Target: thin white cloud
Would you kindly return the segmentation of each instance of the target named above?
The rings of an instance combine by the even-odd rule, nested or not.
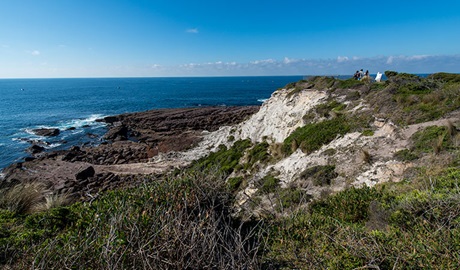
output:
[[[412,56],[388,56],[366,57],[351,57],[341,56],[335,59],[295,59],[285,58],[277,60],[271,59],[256,60],[244,63],[215,61],[217,62],[195,63],[182,65],[178,68],[169,67],[169,71],[182,72],[180,75],[202,76],[213,75],[321,75],[348,75],[352,76],[355,71],[361,69],[368,70],[373,74],[390,70],[394,70],[399,72],[418,73],[431,73],[440,71],[455,72],[460,69],[460,55],[443,56],[416,55]]]
[[[29,67],[15,70],[0,66],[0,77],[83,77],[94,76],[98,77],[149,76],[163,76],[167,77],[174,76],[250,76],[291,75],[347,75],[352,76],[355,71],[361,69],[368,70],[372,74],[389,70],[411,73],[424,73],[447,72],[458,73],[460,69],[460,54],[456,55],[414,55],[410,56],[392,55],[369,57],[351,57],[346,61],[338,61],[338,58],[322,59],[293,59],[289,58],[256,60],[247,62],[225,61],[220,60],[198,63],[191,63],[179,65],[161,65],[153,63],[149,65],[108,67],[99,66],[90,68],[66,68],[56,67],[50,64],[41,66],[34,64]]]
[[[186,32],[189,33],[194,34],[198,34],[199,32],[198,28],[189,28],[191,29],[187,29]]]
[[[338,56],[337,58],[337,62],[340,63],[348,61],[350,59],[346,56]]]
[[[41,54],[40,51],[36,50],[32,50],[34,51],[27,51],[27,53],[33,56],[37,56]]]
[[[284,57],[283,62],[285,64],[290,64],[295,63],[303,60],[298,59],[288,58],[289,57]]]
[[[263,60],[259,60],[251,61],[250,63],[255,65],[264,64],[272,64],[276,62],[274,59],[265,59]]]
[[[407,57],[408,60],[421,60],[425,59],[429,57],[429,55],[415,55],[413,56]]]

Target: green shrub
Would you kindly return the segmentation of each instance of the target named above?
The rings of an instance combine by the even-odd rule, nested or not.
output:
[[[272,193],[273,192],[278,188],[279,184],[279,179],[272,175],[268,174],[259,181],[259,193],[264,194]]]
[[[232,177],[234,178],[229,178],[227,181],[229,189],[233,192],[238,190],[243,182],[243,177]]]
[[[365,136],[372,136],[374,135],[374,131],[370,129],[365,129],[364,131],[363,129],[362,135]]]
[[[228,149],[225,145],[220,145],[218,151],[210,154],[207,156],[196,161],[192,165],[193,170],[211,170],[217,167],[220,173],[228,174],[232,173],[239,164],[239,161],[243,155],[247,148],[251,147],[251,142],[248,138],[247,140],[240,140],[235,142],[232,147]]]
[[[303,205],[310,201],[313,197],[306,192],[306,191],[296,188],[286,188],[280,190],[279,199],[282,209],[289,208],[303,204]]]
[[[27,216],[24,221],[24,225],[28,228],[34,229],[35,228],[45,228],[54,231],[58,231],[63,229],[70,225],[74,222],[76,218],[70,210],[69,208],[65,207],[57,207],[43,212]]]
[[[353,88],[357,86],[360,86],[366,84],[361,80],[357,80],[353,78],[349,78],[351,79],[343,80],[338,80],[336,87],[340,89],[348,89]]]
[[[252,167],[255,163],[259,162],[264,163],[262,162],[267,162],[271,157],[269,153],[268,152],[269,144],[266,142],[262,142],[254,145],[248,152],[248,160],[246,164],[245,165],[245,169],[248,169]]]
[[[333,100],[327,103],[323,103],[316,106],[315,106],[314,110],[315,110],[317,114],[323,117],[330,117],[331,115],[331,111],[338,112],[343,110],[346,106],[345,104],[337,102],[336,100]]]
[[[384,72],[384,73],[387,78],[391,78],[396,76],[397,74],[398,76],[398,72],[392,71],[388,71],[390,70]]]
[[[436,152],[442,148],[443,149],[447,148],[450,139],[450,135],[447,128],[443,126],[430,126],[426,128],[413,134],[411,138],[413,142],[413,148],[416,153],[425,153]]]
[[[445,82],[454,83],[460,83],[460,74],[445,73],[441,72],[442,73],[435,73],[428,76],[428,79],[432,79],[441,81]]]
[[[319,149],[323,145],[328,143],[335,139],[337,136],[346,134],[352,129],[346,117],[341,116],[339,117],[317,123],[311,123],[297,129],[284,140],[283,145],[283,152],[287,155],[292,154],[295,149],[300,146],[301,150],[307,153],[309,153]]]
[[[333,217],[343,222],[363,222],[367,221],[369,204],[375,199],[380,197],[379,193],[376,189],[367,187],[357,188],[352,187],[322,201],[317,201],[312,204],[310,209],[311,213],[316,213]]]
[[[393,155],[394,157],[395,158],[400,161],[412,161],[419,158],[418,157],[418,156],[413,153],[413,152],[408,149],[404,149],[399,151],[398,151]]]

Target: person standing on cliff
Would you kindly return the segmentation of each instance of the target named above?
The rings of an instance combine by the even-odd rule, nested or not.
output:
[[[361,80],[364,76],[364,73],[362,68],[359,72],[359,77]]]
[[[353,76],[353,77],[355,80],[359,80],[360,76],[358,69]]]

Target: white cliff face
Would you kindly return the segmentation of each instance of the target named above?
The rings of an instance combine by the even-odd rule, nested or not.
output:
[[[313,90],[303,91],[293,95],[289,95],[289,91],[285,89],[281,89],[273,93],[271,98],[266,101],[261,107],[258,113],[254,114],[250,119],[241,124],[238,129],[240,132],[238,138],[243,139],[248,138],[255,142],[263,141],[264,137],[273,142],[280,143],[293,132],[297,128],[305,125],[303,117],[308,111],[323,101],[327,96],[326,92]]]
[[[217,131],[206,134],[202,142],[196,148],[181,154],[186,159],[190,161],[204,156],[210,152],[216,151],[219,145],[223,144],[229,146],[236,140],[250,139],[254,142],[261,142],[265,138],[269,141],[275,143],[281,143],[296,129],[306,124],[303,119],[303,116],[314,107],[322,102],[327,96],[327,92],[313,90],[303,91],[290,96],[288,89],[280,89],[273,93],[270,99],[264,102],[259,111],[253,115],[247,120],[235,126],[228,126],[222,127]]]

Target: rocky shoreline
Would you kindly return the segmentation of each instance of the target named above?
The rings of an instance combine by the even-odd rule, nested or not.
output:
[[[223,126],[236,124],[243,121],[259,110],[259,106],[243,106],[239,107],[205,107],[174,109],[164,109],[118,115],[106,117],[97,121],[108,123],[109,131],[103,137],[104,142],[97,146],[73,146],[66,150],[57,151],[46,153],[39,151],[31,152],[32,156],[27,158],[22,162],[13,164],[3,170],[3,178],[0,183],[0,187],[11,186],[20,183],[39,182],[44,184],[49,193],[66,194],[75,199],[83,200],[92,199],[101,191],[132,185],[144,181],[142,175],[163,173],[172,167],[180,167],[184,165],[180,163],[174,164],[150,163],[149,160],[163,153],[176,152],[187,150],[198,144],[202,139],[204,133],[214,131]]]

